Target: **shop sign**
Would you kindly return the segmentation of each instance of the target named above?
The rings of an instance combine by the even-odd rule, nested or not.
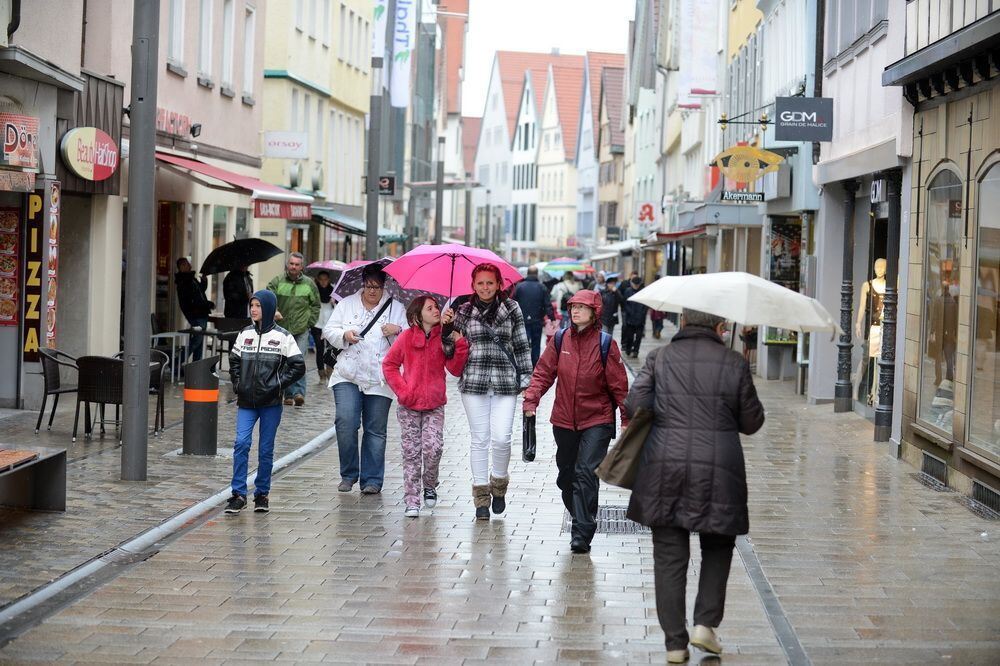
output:
[[[751,183],[761,178],[767,173],[777,171],[784,158],[778,154],[752,146],[739,145],[728,148],[720,153],[710,162],[710,166],[718,168],[726,178],[737,183]]]
[[[647,202],[639,202],[637,206],[636,219],[639,224],[651,225],[656,223],[656,207],[655,203],[646,201]]]
[[[0,169],[0,191],[15,192],[32,192],[35,188],[35,173]]]
[[[18,322],[19,270],[19,229],[20,207],[1,207],[0,212],[0,326],[16,326]]]
[[[739,190],[735,191],[724,190],[721,194],[721,200],[724,201],[742,203],[759,203],[764,201],[764,192],[758,192],[743,191]]]
[[[49,224],[48,245],[46,315],[46,347],[51,349],[56,347],[56,323],[58,272],[58,244],[61,212],[61,186],[59,182],[52,182],[49,189]]]
[[[268,219],[280,219],[307,220],[312,219],[311,204],[254,199],[254,217]]]
[[[0,113],[0,128],[2,128],[2,154],[0,154],[0,165],[31,169],[38,169],[38,160],[37,142],[39,127],[39,119],[35,117],[15,114]]]
[[[43,198],[41,193],[32,193],[27,196],[25,235],[24,292],[22,319],[22,359],[26,362],[38,362],[41,336],[42,298],[42,273],[44,240],[43,235]]]
[[[105,180],[115,172],[119,163],[119,150],[113,138],[101,130],[94,127],[78,127],[67,132],[61,140],[60,151],[63,161],[71,172],[84,179],[92,181]]]
[[[870,189],[870,204],[878,204],[886,202],[885,183],[885,178],[879,178],[877,179],[873,179]]]
[[[304,132],[270,131],[264,133],[264,157],[271,158],[304,159],[308,158],[308,136]]]
[[[621,227],[610,226],[606,228],[606,232],[605,237],[607,242],[616,241],[620,241],[622,238],[622,231]]]
[[[797,97],[777,97],[775,113],[775,139],[782,141],[830,142],[833,137],[833,98]]]
[[[386,195],[390,196],[395,194],[395,176],[381,176],[378,181],[379,195]]]
[[[156,114],[156,130],[162,132],[173,135],[185,137],[189,136],[191,125],[191,118],[185,114],[166,109],[161,107],[157,107]]]

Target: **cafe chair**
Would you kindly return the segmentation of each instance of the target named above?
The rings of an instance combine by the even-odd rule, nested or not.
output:
[[[78,371],[75,357],[55,349],[40,349],[44,390],[42,403],[36,424],[35,433],[38,434],[46,406],[48,396],[53,395],[54,399],[47,429],[51,430],[54,415],[58,405],[59,397],[62,394],[77,392],[77,387],[73,385],[62,385],[60,374],[60,367],[66,367]]]
[[[78,375],[78,387],[72,441],[76,441],[77,436],[80,404],[84,403],[89,410],[90,403],[94,403],[100,407],[100,416],[92,424],[87,414],[85,426],[85,437],[89,439],[92,434],[93,424],[100,422],[101,434],[105,433],[104,406],[110,404],[120,407],[122,403],[124,362],[120,359],[97,356],[82,356],[77,359]],[[115,422],[117,428],[117,418]]]
[[[170,376],[170,360],[168,354],[156,348],[151,348],[150,353],[150,369],[149,392],[157,396],[156,411],[155,409],[153,435],[157,436],[165,427],[165,409],[164,405],[165,387],[167,383],[165,379]],[[120,360],[123,356],[124,352],[118,352],[113,357]]]

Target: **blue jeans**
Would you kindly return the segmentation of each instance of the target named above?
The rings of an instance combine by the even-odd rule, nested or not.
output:
[[[531,346],[531,359],[533,368],[537,364],[540,354],[541,339],[543,330],[543,324],[541,320],[525,321],[525,330]]]
[[[189,352],[188,362],[200,360],[203,354],[203,344],[204,336],[199,333],[191,333],[189,339]],[[199,327],[203,330],[207,327],[208,319],[205,317],[189,320],[190,327]]]
[[[291,398],[297,395],[306,396],[306,380],[304,374],[301,378],[287,387],[284,393],[284,398]],[[307,330],[294,336],[296,342],[300,350],[304,357],[307,355],[310,332],[311,331]]]
[[[342,382],[333,386],[336,409],[335,425],[339,454],[341,479],[353,482],[359,480],[361,488],[372,486],[380,489],[383,485],[388,414],[392,400],[384,396],[363,394],[357,385],[349,382]],[[364,428],[359,459],[358,432],[363,423]]]
[[[269,407],[255,408],[238,407],[236,434],[234,445],[233,474],[231,485],[232,491],[245,497],[247,493],[247,477],[249,454],[252,444],[253,426],[260,420],[258,452],[258,466],[255,484],[255,496],[267,495],[270,490],[275,437],[282,415],[282,405],[275,405]]]

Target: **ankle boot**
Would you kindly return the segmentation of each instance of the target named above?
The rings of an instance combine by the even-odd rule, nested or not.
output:
[[[474,505],[476,509],[476,516],[477,520],[489,520],[490,489],[490,485],[473,485],[472,490]]]
[[[492,513],[499,514],[504,512],[506,507],[505,496],[508,487],[509,477],[498,478],[490,475],[490,486],[492,497]]]

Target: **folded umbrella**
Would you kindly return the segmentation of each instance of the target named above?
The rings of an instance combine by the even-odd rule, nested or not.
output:
[[[473,293],[472,282],[472,271],[478,264],[489,263],[499,267],[503,283],[499,288],[505,288],[521,280],[522,276],[514,267],[494,253],[488,250],[455,244],[430,245],[424,244],[413,249],[386,266],[385,272],[395,278],[404,288],[421,290],[444,295],[450,297]]]
[[[200,273],[206,275],[232,271],[244,266],[247,266],[265,261],[284,252],[282,249],[265,240],[258,238],[243,238],[226,243],[214,249],[206,258],[201,266]]]
[[[766,326],[803,331],[828,331],[832,334],[843,333],[836,321],[824,307],[816,300],[759,277],[743,272],[723,272],[693,275],[663,277],[628,298],[657,310],[671,312],[681,312],[684,308],[697,310],[725,318],[730,321],[752,326]]]

